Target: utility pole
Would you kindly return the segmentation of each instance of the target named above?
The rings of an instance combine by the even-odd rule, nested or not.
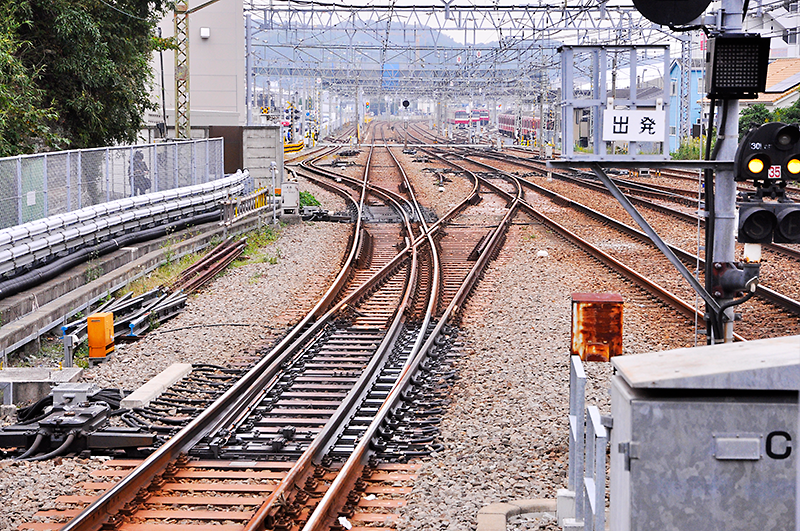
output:
[[[691,85],[690,81],[692,65],[691,44],[692,42],[691,33],[681,37],[681,67],[680,88],[679,99],[680,103],[679,112],[679,134],[676,148],[690,137],[689,113],[690,109],[690,93]]]
[[[190,138],[190,103],[189,74],[189,37],[188,0],[178,0],[175,5],[174,16],[174,32],[176,41],[175,58],[175,133],[176,138]]]
[[[246,48],[246,123],[249,127],[252,123],[253,91],[253,84],[252,75],[253,71],[252,56],[252,36],[251,15],[247,14],[245,18]]]

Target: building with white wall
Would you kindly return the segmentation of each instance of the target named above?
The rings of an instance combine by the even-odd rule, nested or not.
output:
[[[800,42],[798,35],[800,24],[800,1],[751,0],[749,6],[747,15],[744,22],[744,32],[758,33],[766,37],[772,37],[770,58],[800,58]]]
[[[193,137],[203,137],[209,126],[231,126],[244,125],[246,121],[245,94],[245,44],[243,0],[220,0],[189,15],[189,61],[190,121]],[[174,51],[168,50],[163,52],[164,105],[169,137],[174,136],[175,110]],[[149,113],[147,117],[148,125],[154,129],[156,123],[163,121],[161,84],[162,74],[160,55],[157,51],[153,56],[152,64],[154,75],[151,100],[159,106],[158,111]],[[174,36],[174,17],[170,14],[159,23],[164,38]],[[207,0],[189,0],[189,10],[203,3]]]

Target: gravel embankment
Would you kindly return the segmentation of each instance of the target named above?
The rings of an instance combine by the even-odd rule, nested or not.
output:
[[[259,254],[239,267],[232,268],[197,295],[190,297],[185,311],[136,343],[118,345],[116,353],[103,363],[84,372],[84,380],[94,382],[103,387],[135,389],[173,363],[182,362],[224,365],[243,351],[266,343],[305,311],[324,293],[338,271],[351,227],[346,224],[318,223],[301,223],[282,227],[278,240],[261,250]],[[70,494],[79,482],[91,480],[90,472],[102,466],[103,459],[65,459],[31,463],[0,459],[0,530],[12,530],[22,523],[29,522],[36,511],[55,507],[53,501],[58,494]],[[344,202],[337,196],[301,180],[301,189],[311,191],[324,207],[333,211],[344,209]],[[200,328],[184,328],[199,325],[218,325],[232,323],[252,326],[212,326]]]

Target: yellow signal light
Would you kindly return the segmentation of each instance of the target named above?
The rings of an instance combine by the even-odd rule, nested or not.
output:
[[[765,166],[764,162],[761,158],[754,157],[749,161],[747,165],[748,169],[751,173],[756,174],[760,173],[764,170]]]
[[[787,165],[787,169],[791,174],[796,175],[800,172],[800,160],[797,158],[793,158],[788,161]]]

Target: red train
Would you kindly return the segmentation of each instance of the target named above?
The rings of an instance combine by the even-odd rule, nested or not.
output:
[[[471,116],[469,112],[465,110],[462,109],[458,110],[448,110],[448,118],[447,123],[455,128],[460,129],[465,129],[470,126],[471,120]]]
[[[516,113],[506,113],[498,116],[498,129],[501,134],[514,138],[531,140],[536,137],[539,126],[539,118],[529,115],[522,115],[521,122],[518,132],[516,129]]]
[[[484,126],[488,125],[490,120],[489,113],[488,109],[475,109],[471,111],[471,122],[474,127],[478,125]]]

